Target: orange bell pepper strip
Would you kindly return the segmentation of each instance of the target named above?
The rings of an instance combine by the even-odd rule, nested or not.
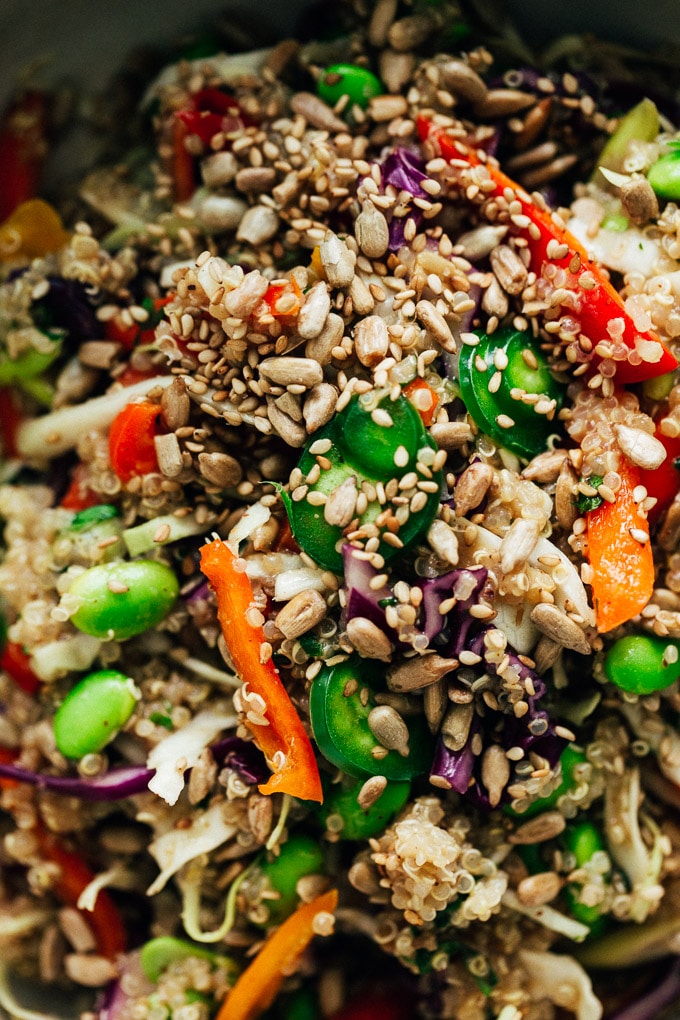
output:
[[[336,890],[330,890],[308,903],[303,904],[271,934],[260,951],[236,982],[218,1011],[215,1020],[254,1020],[273,1003],[285,977],[291,974],[297,962],[316,933],[314,929],[315,918],[321,913],[333,913],[337,905],[338,894]]]
[[[94,874],[77,853],[65,849],[57,835],[39,827],[36,832],[41,852],[45,859],[58,866],[59,874],[53,887],[55,895],[66,905],[76,908],[81,894],[94,878]],[[98,893],[93,911],[81,911],[83,918],[91,929],[97,942],[98,951],[107,958],[114,959],[128,947],[124,924],[116,906],[106,890],[101,889]]]
[[[262,662],[261,646],[266,641],[262,627],[249,625],[245,614],[253,607],[253,592],[248,575],[235,569],[236,557],[224,541],[217,539],[201,547],[201,569],[216,593],[219,620],[224,638],[236,670],[249,691],[263,698],[268,725],[263,726],[246,721],[273,771],[271,778],[259,787],[261,794],[286,793],[301,799],[322,802],[323,798],[318,767],[311,742],[271,659]]]
[[[109,454],[111,465],[116,475],[125,483],[135,476],[158,471],[158,462],[154,444],[157,422],[161,412],[160,406],[151,402],[130,403],[114,418],[109,431]]]
[[[614,503],[603,502],[598,508],[586,513],[588,557],[594,576],[591,582],[597,629],[601,633],[606,633],[636,616],[647,604],[652,594],[654,585],[654,567],[648,522],[640,513],[634,499],[634,491],[640,480],[639,470],[623,458],[617,471],[622,480]]]
[[[677,368],[677,361],[654,332],[638,330],[624,306],[620,296],[598,266],[589,260],[585,249],[569,231],[557,223],[548,209],[539,208],[525,190],[500,170],[495,160],[449,136],[426,117],[422,115],[417,122],[421,141],[429,141],[454,167],[473,168],[484,164],[494,188],[484,191],[485,198],[505,197],[507,189],[521,206],[519,221],[515,216],[510,226],[513,234],[526,240],[530,258],[530,268],[540,279],[547,264],[566,271],[567,277],[564,287],[576,296],[575,307],[562,306],[566,313],[579,321],[581,333],[590,339],[593,345],[612,339],[607,328],[612,320],[620,320],[623,326],[622,341],[635,355],[632,360],[616,361],[616,383],[638,383],[664,374]],[[642,341],[645,353],[644,361],[636,349],[638,341]]]

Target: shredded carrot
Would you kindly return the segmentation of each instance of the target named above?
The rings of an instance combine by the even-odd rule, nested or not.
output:
[[[652,594],[654,583],[654,567],[648,522],[640,513],[634,498],[634,491],[640,479],[638,469],[623,458],[618,470],[621,479],[621,484],[614,503],[604,502],[596,509],[587,513],[588,558],[593,571],[592,588],[598,632],[607,632],[633,618],[644,608]]]
[[[302,905],[271,934],[260,951],[246,970],[242,973],[222,1004],[214,1020],[254,1020],[273,1003],[285,977],[292,973],[300,957],[316,933],[314,927],[315,919],[322,913],[333,913],[336,908],[338,895],[336,890],[331,890]]]
[[[269,780],[258,788],[263,794],[284,793],[303,799],[321,802],[323,798],[318,768],[311,742],[282,682],[277,669],[270,657],[263,661],[262,647],[266,642],[262,626],[252,625],[247,618],[255,606],[253,591],[247,574],[235,568],[236,557],[226,543],[218,539],[201,547],[201,569],[216,592],[219,620],[226,644],[237,672],[243,681],[245,692],[256,695],[264,702],[267,725],[261,725],[251,719],[246,719],[258,745],[264,753],[273,772]]]

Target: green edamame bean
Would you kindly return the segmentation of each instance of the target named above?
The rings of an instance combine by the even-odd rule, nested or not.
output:
[[[114,738],[130,718],[141,695],[131,678],[115,670],[103,670],[87,675],[76,684],[59,707],[54,718],[54,732],[57,749],[67,758],[79,759],[88,754],[98,752]]]
[[[669,200],[680,200],[680,153],[675,145],[670,152],[662,156],[652,165],[647,173],[647,178],[657,196]]]
[[[278,894],[277,898],[262,898],[269,911],[269,923],[278,923],[291,914],[298,904],[299,898],[296,888],[300,879],[308,875],[325,873],[324,855],[318,843],[310,837],[303,835],[294,835],[281,847],[278,856],[270,858],[265,856],[258,862],[261,882],[257,883],[260,889],[267,889]]]
[[[640,695],[648,694],[665,689],[680,677],[680,641],[644,634],[638,634],[621,638],[613,644],[606,654],[604,666],[605,674],[610,681],[625,691]]]
[[[340,839],[355,840],[366,839],[383,831],[393,818],[408,801],[411,785],[409,781],[394,782],[388,783],[381,795],[369,808],[363,809],[356,799],[365,781],[361,779],[348,786],[341,784],[332,785],[326,792],[320,814],[323,821]],[[329,825],[329,821],[335,816],[342,821],[342,827],[338,832],[333,822]]]
[[[384,89],[378,78],[366,68],[347,63],[339,63],[328,67],[322,74],[317,84],[317,90],[320,98],[330,105],[335,105],[344,95],[348,95],[351,103],[363,108],[367,106],[372,97],[383,94]]]
[[[562,836],[567,850],[574,854],[577,869],[586,866],[590,861],[595,853],[604,850],[604,844],[600,833],[596,826],[589,822],[582,823],[568,826]],[[572,915],[576,920],[588,926],[591,930],[591,935],[600,933],[605,926],[606,921],[599,906],[590,906],[580,901],[576,884],[565,888],[565,895],[569,904]]]
[[[76,578],[69,589],[69,594],[80,600],[80,605],[71,618],[72,623],[83,632],[102,639],[115,639],[121,641],[150,629],[159,623],[171,609],[179,593],[178,580],[169,567],[157,561],[141,559],[129,562],[121,561],[102,564],[89,568]]]

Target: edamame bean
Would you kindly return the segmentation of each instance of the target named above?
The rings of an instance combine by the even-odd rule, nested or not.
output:
[[[680,677],[680,641],[644,634],[638,634],[621,638],[612,645],[605,657],[604,670],[607,677],[615,685],[628,692],[640,695],[648,694],[665,689]]]
[[[80,605],[71,617],[72,623],[81,631],[104,640],[109,639],[124,640],[154,627],[169,613],[180,591],[177,579],[170,567],[157,561],[141,559],[129,562],[119,561],[97,565],[86,570],[73,581],[68,594],[79,600]]]
[[[54,731],[56,747],[66,758],[79,759],[88,754],[98,752],[112,740],[129,720],[141,695],[131,678],[115,670],[103,670],[88,675],[79,681],[68,694],[56,712],[54,719]]]
[[[595,853],[605,850],[601,835],[596,826],[589,822],[583,822],[568,826],[565,830],[563,837],[566,848],[574,855],[577,869],[587,865]],[[598,905],[590,906],[580,901],[577,889],[573,887],[575,883],[566,887],[565,892],[573,917],[591,929],[591,935],[600,933],[607,923]]]
[[[383,94],[384,89],[378,78],[366,68],[347,63],[339,63],[328,67],[322,74],[317,85],[317,90],[320,98],[333,107],[345,94],[349,96],[350,102],[362,108],[366,107],[372,97]]]
[[[680,154],[675,146],[672,151],[663,156],[652,165],[647,173],[647,178],[657,196],[669,200],[680,200]]]
[[[263,857],[259,862],[261,882],[256,883],[261,892],[264,889],[278,893],[277,898],[263,898],[262,902],[266,905],[269,911],[268,923],[279,923],[297,907],[299,899],[296,887],[300,879],[308,875],[325,873],[324,855],[318,843],[310,837],[303,835],[294,835],[280,847],[280,853],[275,857]]]

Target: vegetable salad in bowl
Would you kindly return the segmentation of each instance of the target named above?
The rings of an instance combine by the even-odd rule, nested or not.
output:
[[[45,1018],[52,995],[83,1003],[85,1020],[404,1020],[412,1017],[478,1020],[652,1020],[679,996],[680,806],[680,112],[674,63],[571,36],[538,55],[455,0],[355,2],[271,47],[225,24],[175,50],[131,61],[105,99],[28,88],[15,96],[0,125],[0,609],[0,1007],[19,1020]],[[86,174],[41,192],[41,168],[55,135],[86,119],[101,130],[97,161]],[[26,1001],[26,984],[47,988],[38,1007]]]

